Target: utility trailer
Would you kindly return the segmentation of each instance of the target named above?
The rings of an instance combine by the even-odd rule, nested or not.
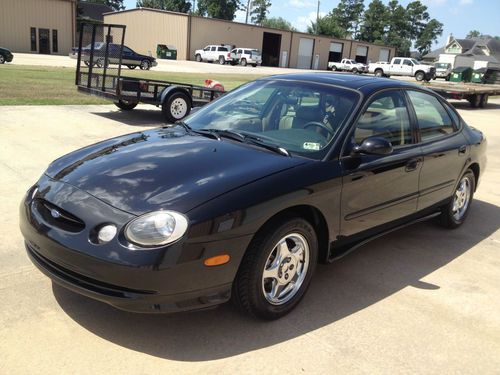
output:
[[[472,108],[483,108],[487,105],[489,96],[500,95],[500,84],[487,84],[465,83],[441,82],[433,82],[431,83],[422,83],[422,85],[434,91],[447,99],[468,100]]]
[[[225,92],[216,88],[210,88],[184,83],[173,82],[143,78],[122,76],[122,60],[127,60],[123,50],[126,25],[100,24],[89,24],[83,23],[80,30],[76,74],[75,81],[78,91],[91,95],[103,97],[112,101],[122,110],[132,110],[140,103],[146,103],[161,107],[163,115],[166,121],[171,123],[181,119],[188,115],[193,107],[200,107],[210,102]],[[116,48],[110,48],[111,44]],[[113,68],[111,64],[118,66]],[[99,59],[100,63],[95,63]]]

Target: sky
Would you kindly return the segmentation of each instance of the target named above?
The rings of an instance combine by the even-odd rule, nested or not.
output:
[[[446,42],[448,36],[451,32],[456,38],[464,38],[469,31],[475,29],[484,34],[500,35],[500,0],[421,0],[428,8],[431,18],[435,18],[444,24],[443,33],[434,46],[436,48],[443,46]],[[271,0],[272,4],[268,17],[282,17],[289,21],[300,31],[305,31],[310,22],[316,19],[318,0]],[[320,0],[320,15],[325,15],[338,5],[339,0]],[[236,15],[235,21],[244,22],[245,18],[245,12],[239,10]],[[135,8],[136,0],[123,0],[127,9]],[[400,0],[399,2],[405,7],[411,0]],[[369,4],[371,0],[365,0],[365,7]],[[385,4],[389,0],[383,0]]]

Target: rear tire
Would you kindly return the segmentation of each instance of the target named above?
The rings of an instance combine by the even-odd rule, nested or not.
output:
[[[375,76],[378,77],[383,77],[384,75],[383,70],[379,69],[377,69],[374,73]]]
[[[253,67],[257,67],[257,64],[252,64]]]
[[[220,56],[218,60],[218,61],[220,65],[224,65],[226,62],[224,56]]]
[[[233,287],[233,301],[244,311],[258,318],[269,320],[278,319],[289,313],[300,302],[308,287],[316,267],[318,255],[318,243],[316,233],[310,223],[298,217],[289,217],[272,221],[257,234],[250,244],[240,265]]]
[[[476,185],[475,176],[472,170],[468,169],[461,178],[456,188],[453,196],[448,204],[442,208],[441,223],[445,228],[452,229],[458,228],[460,226],[464,223],[469,213]]]
[[[165,119],[169,123],[173,123],[186,117],[190,113],[192,104],[191,103],[191,99],[186,93],[182,92],[174,92],[173,94],[169,95],[162,105],[162,113]]]
[[[482,99],[482,95],[478,94],[474,94],[476,95],[472,95],[468,100],[472,108],[475,108],[479,107]]]
[[[479,105],[480,108],[485,108],[487,106],[489,95],[487,94],[483,94],[481,97],[481,99]]]
[[[132,110],[137,106],[138,102],[135,102],[123,100],[119,100],[114,102],[115,105],[122,110],[128,111]]]

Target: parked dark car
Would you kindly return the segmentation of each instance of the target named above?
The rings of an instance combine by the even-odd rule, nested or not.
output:
[[[466,124],[452,106],[432,91],[408,83],[380,78],[316,73],[270,76],[244,85],[202,108],[181,123],[110,139],[73,152],[54,161],[36,184],[29,189],[20,206],[20,225],[30,258],[39,269],[64,287],[122,309],[139,312],[170,312],[210,307],[232,299],[247,312],[264,319],[277,319],[292,310],[304,295],[318,262],[329,263],[375,236],[416,221],[438,216],[445,227],[455,228],[463,224],[469,212],[473,196],[486,163],[486,141],[482,133]]]
[[[143,70],[148,70],[152,67],[157,66],[157,60],[153,57],[140,54],[134,51],[127,46],[123,46],[122,57],[122,65],[126,66],[130,69],[134,69],[138,67]],[[94,49],[94,65],[100,68],[104,66],[106,51],[106,44],[102,42],[96,42]],[[120,48],[120,44],[109,44],[108,51],[108,64],[119,64]],[[86,65],[90,65],[91,44],[88,45],[82,48],[83,61]],[[69,57],[78,58],[78,47],[73,47]]]
[[[0,64],[4,64],[6,62],[10,62],[12,61],[14,56],[13,55],[10,50],[6,49],[7,48],[0,47]]]

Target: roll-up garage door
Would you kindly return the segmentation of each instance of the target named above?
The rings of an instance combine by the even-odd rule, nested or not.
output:
[[[329,57],[328,61],[331,62],[337,62],[341,61],[342,57],[343,45],[343,43],[330,42],[330,46],[329,53]]]
[[[357,46],[356,51],[356,55],[355,60],[358,62],[362,63],[366,63],[367,62],[368,48],[369,47],[363,46]]]
[[[387,62],[389,61],[390,51],[391,50],[385,49],[381,49],[379,53],[379,61]]]
[[[300,38],[299,43],[298,55],[297,68],[302,69],[310,69],[311,67],[313,51],[314,43],[314,39],[304,38]]]

